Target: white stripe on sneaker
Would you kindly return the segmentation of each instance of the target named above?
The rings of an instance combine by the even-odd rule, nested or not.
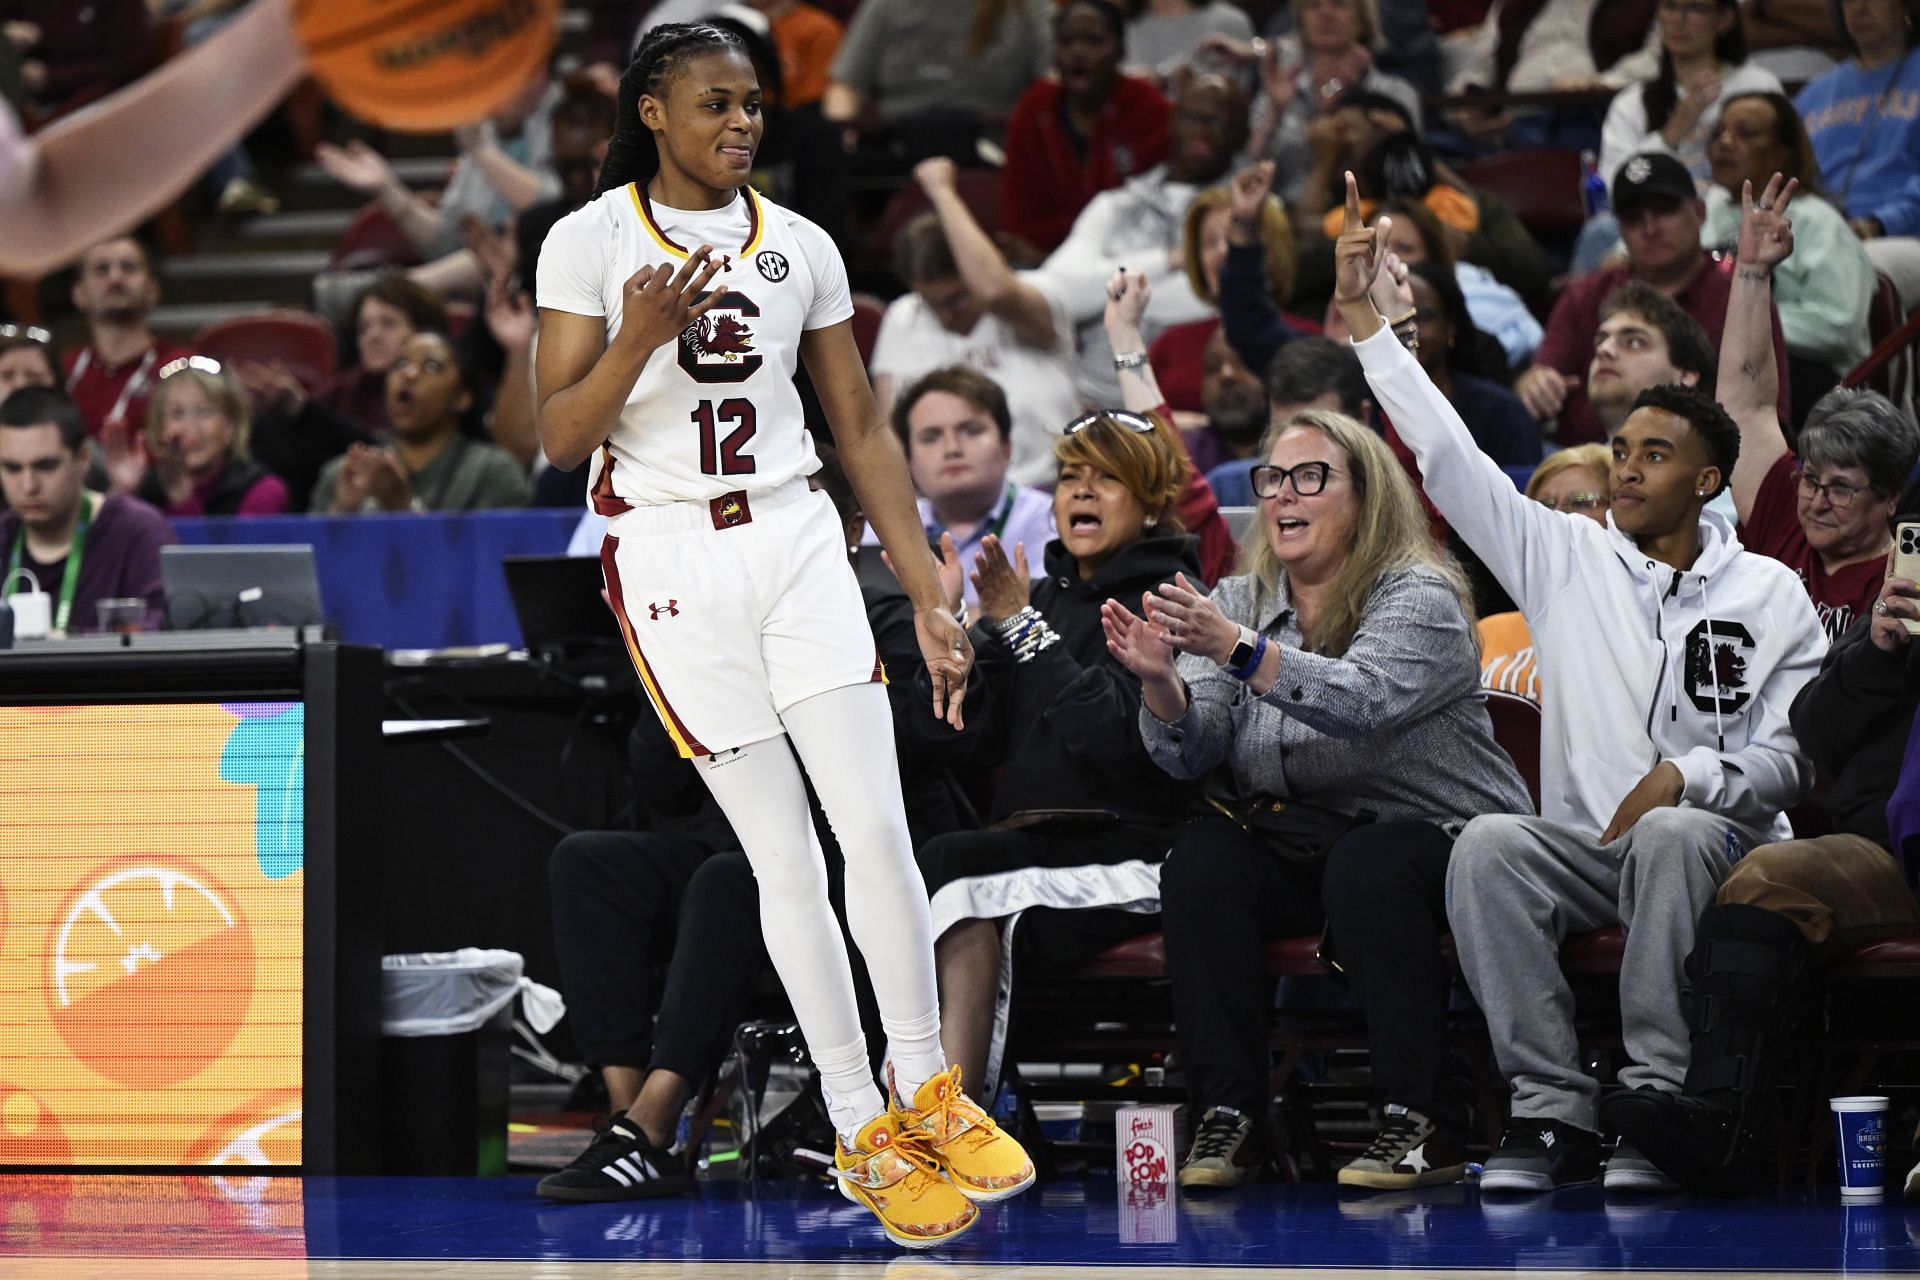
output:
[[[657,1173],[647,1161],[636,1153],[629,1153],[622,1156],[617,1163],[638,1183],[657,1179]]]
[[[633,1181],[623,1170],[619,1163],[615,1162],[604,1167],[603,1172],[625,1188],[633,1185]]]

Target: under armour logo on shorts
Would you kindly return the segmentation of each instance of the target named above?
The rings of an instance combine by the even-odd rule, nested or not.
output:
[[[677,606],[677,599],[671,599],[663,605],[649,602],[648,607],[652,620],[656,621],[664,617],[677,617],[679,613]]]

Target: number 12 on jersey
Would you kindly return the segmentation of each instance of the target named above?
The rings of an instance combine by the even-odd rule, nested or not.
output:
[[[755,459],[742,452],[757,431],[757,415],[752,401],[736,397],[721,401],[717,406],[712,401],[702,400],[691,416],[700,433],[700,466],[703,473],[710,475],[741,475],[755,473]],[[719,428],[730,424],[734,427],[723,439],[719,438]]]

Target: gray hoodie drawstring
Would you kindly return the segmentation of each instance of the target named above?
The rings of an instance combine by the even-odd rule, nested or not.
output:
[[[1724,731],[1719,690],[1717,657],[1714,647],[1715,641],[1713,613],[1708,595],[1708,577],[1701,574],[1702,608],[1705,615],[1707,672],[1713,683],[1711,694],[1715,713],[1717,751],[1725,753]]]

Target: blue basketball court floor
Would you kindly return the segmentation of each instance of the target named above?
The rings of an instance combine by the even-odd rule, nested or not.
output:
[[[1900,1202],[1842,1206],[1834,1192],[1807,1192],[1739,1202],[1611,1196],[1589,1187],[1536,1198],[1497,1201],[1465,1186],[1380,1194],[1353,1193],[1328,1185],[1262,1185],[1212,1197],[1123,1194],[1111,1178],[1056,1178],[1010,1204],[987,1208],[979,1227],[947,1250],[912,1254],[889,1245],[866,1214],[821,1184],[714,1182],[691,1198],[604,1205],[558,1205],[535,1198],[532,1177],[477,1179],[335,1179],[0,1175],[0,1277],[42,1280],[161,1278],[508,1278],[632,1277],[968,1280],[984,1276],[1036,1280],[1273,1274],[1325,1277],[1726,1273],[1765,1277],[1920,1272],[1920,1208]]]

